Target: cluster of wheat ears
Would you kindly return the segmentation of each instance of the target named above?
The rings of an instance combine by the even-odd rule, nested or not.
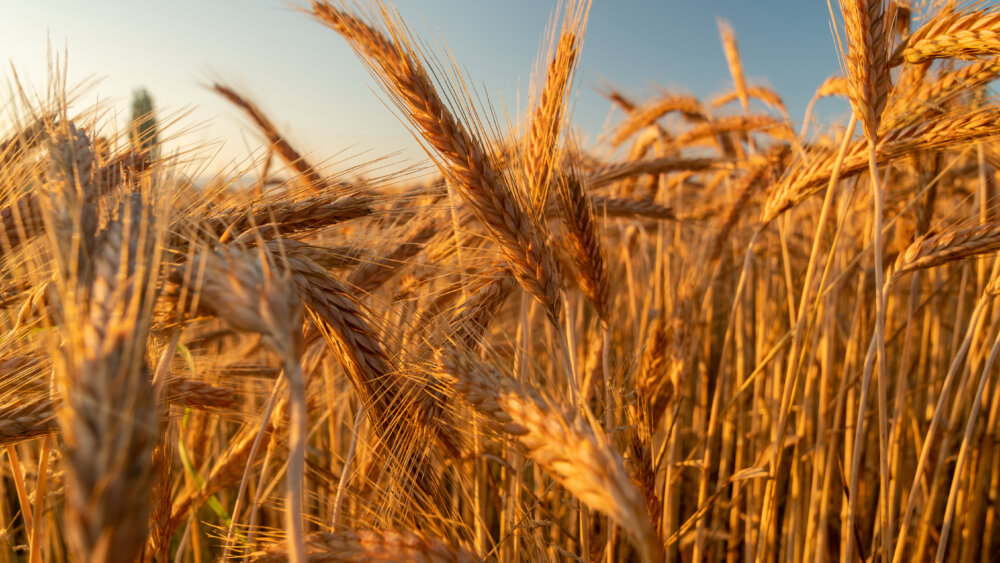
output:
[[[0,447],[0,561],[474,561],[478,560],[683,561],[991,561],[1000,550],[1000,390],[995,363],[1000,346],[1000,214],[998,210],[1000,107],[985,91],[1000,71],[1000,14],[981,3],[841,1],[843,74],[821,84],[814,97],[843,96],[854,109],[848,125],[794,129],[778,93],[746,82],[733,30],[719,25],[734,89],[710,102],[670,92],[639,104],[613,89],[604,92],[622,117],[600,146],[583,149],[568,131],[567,107],[590,2],[575,0],[562,7],[539,67],[526,117],[503,133],[462,86],[462,78],[418,42],[392,10],[315,1],[303,10],[347,41],[432,159],[438,176],[423,181],[395,172],[376,178],[322,171],[302,157],[253,103],[221,83],[214,90],[247,113],[286,168],[273,172],[269,155],[259,185],[238,189],[224,179],[196,188],[178,170],[178,161],[98,138],[92,113],[71,114],[64,85],[41,102],[23,93],[16,102],[20,117],[0,141]]]

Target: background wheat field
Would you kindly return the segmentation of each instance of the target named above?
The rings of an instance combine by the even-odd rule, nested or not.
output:
[[[465,84],[461,52],[449,53],[416,37],[388,4],[316,1],[300,10],[350,45],[388,107],[425,147],[431,176],[381,165],[376,174],[309,163],[247,95],[222,82],[208,86],[246,116],[271,148],[254,170],[196,185],[183,173],[184,154],[161,152],[149,124],[108,136],[97,110],[77,107],[78,90],[56,77],[43,94],[16,89],[3,104],[12,125],[0,135],[0,563],[54,561],[674,561],[1000,561],[1000,367],[1000,212],[1000,105],[987,88],[1000,73],[1000,13],[984,2],[844,0],[830,8],[844,73],[816,86],[815,98],[844,96],[854,110],[845,124],[789,115],[779,93],[746,80],[733,27],[720,21],[719,32],[732,80],[732,91],[710,101],[671,92],[636,101],[610,86],[604,92],[616,115],[598,144],[584,147],[571,126],[571,98],[590,0],[572,0],[560,7],[540,54],[525,115],[500,115]]]

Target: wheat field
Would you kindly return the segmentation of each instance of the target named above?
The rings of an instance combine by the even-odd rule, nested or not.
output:
[[[507,128],[479,103],[445,55],[428,48],[387,4],[315,1],[301,15],[346,40],[403,126],[421,141],[435,174],[417,179],[405,169],[365,175],[309,163],[253,101],[221,81],[211,86],[257,128],[270,150],[253,173],[196,185],[183,172],[182,158],[103,131],[94,110],[75,107],[75,89],[55,79],[44,97],[20,93],[4,103],[14,117],[0,138],[0,563],[140,561],[672,561],[1000,561],[1000,367],[1000,209],[1000,105],[987,88],[1000,74],[1000,13],[983,2],[840,0],[842,74],[816,86],[815,98],[842,97],[853,109],[845,123],[788,115],[779,92],[746,81],[734,27],[719,22],[732,90],[710,101],[672,92],[637,101],[610,86],[603,91],[616,117],[595,145],[581,146],[569,110],[590,0],[571,0],[561,7],[532,82],[528,110]]]

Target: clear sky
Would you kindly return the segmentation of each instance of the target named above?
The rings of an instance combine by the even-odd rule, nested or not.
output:
[[[256,101],[295,145],[317,161],[334,162],[352,154],[370,158],[401,151],[398,161],[418,161],[423,155],[405,128],[384,103],[376,85],[341,38],[297,10],[295,3],[282,0],[176,0],[169,2],[142,0],[0,0],[0,55],[8,59],[26,83],[40,91],[45,87],[47,47],[68,52],[69,83],[92,77],[100,80],[81,101],[82,105],[101,99],[117,112],[120,124],[128,122],[131,90],[143,85],[151,92],[162,115],[186,111],[181,146],[202,143],[219,149],[213,169],[260,149],[262,141],[240,112],[202,86],[218,77]],[[727,19],[735,29],[749,82],[770,86],[783,95],[793,120],[799,121],[816,86],[840,69],[825,0],[593,0],[573,97],[573,122],[587,143],[596,141],[609,117],[610,105],[597,91],[608,84],[642,101],[663,88],[707,98],[732,88],[719,37],[716,18]],[[446,44],[474,84],[487,93],[494,106],[514,112],[525,100],[538,49],[556,0],[398,0],[395,4],[414,32],[426,39],[438,38]],[[818,110],[833,117],[847,112],[846,102],[830,101]],[[9,64],[0,73],[10,78]]]

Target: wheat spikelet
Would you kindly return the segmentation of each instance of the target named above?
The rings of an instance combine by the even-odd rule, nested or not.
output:
[[[848,92],[854,112],[864,129],[866,137],[876,141],[882,113],[892,86],[888,60],[888,33],[883,0],[841,0],[841,10],[844,18],[848,47],[846,62]]]
[[[666,114],[673,112],[679,112],[692,121],[699,122],[707,120],[707,116],[698,99],[692,96],[680,95],[667,95],[642,107],[632,109],[624,122],[618,128],[610,141],[616,147],[642,129],[654,123]]]
[[[54,127],[49,133],[48,151],[49,155],[41,198],[39,202],[50,249],[55,254],[57,280],[64,287],[89,279],[87,269],[97,227],[96,201],[99,194],[94,181],[95,156],[85,132],[77,128],[73,122],[67,121]]]
[[[564,27],[569,28],[561,33],[555,53],[549,65],[545,80],[529,124],[524,157],[524,165],[534,209],[544,209],[547,204],[552,167],[555,162],[559,136],[563,123],[566,100],[579,53],[578,45],[587,8],[577,6],[583,12],[579,15],[572,7],[567,9],[566,20]]]
[[[0,406],[0,445],[12,444],[20,441],[55,432],[58,428],[55,418],[56,414],[56,407],[50,399],[42,398],[23,403],[17,402]]]
[[[683,369],[682,358],[673,355],[670,346],[672,340],[664,322],[660,321],[656,323],[647,337],[641,363],[642,367],[636,378],[636,388],[641,398],[648,406],[643,411],[649,418],[648,423],[649,427],[655,427],[673,398],[679,383],[679,375]]]
[[[711,158],[685,158],[666,157],[660,158],[612,164],[603,166],[600,168],[589,172],[586,183],[592,189],[602,187],[619,180],[645,174],[661,174],[680,171],[700,171],[707,170],[720,165],[720,160]]]
[[[20,128],[15,132],[0,142],[0,169],[5,169],[18,161],[33,149],[46,141],[48,130],[51,126],[52,116],[42,116],[33,119],[31,123]]]
[[[256,105],[241,96],[231,88],[221,84],[217,83],[212,85],[213,90],[244,111],[251,118],[267,139],[271,147],[282,159],[288,166],[297,172],[312,191],[316,192],[323,188],[324,182],[322,177],[311,164],[306,161],[277,130],[273,124]]]
[[[40,234],[44,228],[44,220],[38,198],[32,194],[28,194],[14,201],[0,210],[0,223],[4,226],[0,230],[0,244],[5,253],[10,253],[19,248],[32,238]]]
[[[749,112],[749,99],[750,95],[748,89],[736,38],[731,25],[723,20],[718,18],[717,23],[722,41],[723,49],[734,84],[735,92],[741,104],[744,113]]]
[[[324,196],[318,196],[298,201],[282,202],[277,205],[264,205],[230,209],[219,212],[196,224],[196,226],[211,236],[235,238],[251,234],[255,238],[263,240],[316,230],[343,222],[368,216],[374,212],[371,199],[363,196],[347,196],[334,199]],[[179,225],[175,230],[181,230]]]
[[[610,218],[642,218],[660,220],[678,220],[677,216],[672,208],[661,205],[649,200],[638,200],[626,198],[615,198],[600,196],[592,196],[591,200],[597,215]]]
[[[303,494],[302,486],[305,470],[305,445],[307,429],[307,412],[304,377],[299,364],[302,345],[302,305],[288,275],[277,275],[261,249],[257,255],[245,253],[233,248],[224,247],[198,254],[191,266],[199,275],[200,282],[195,288],[201,305],[211,310],[237,330],[259,333],[282,357],[289,393],[290,417],[285,517],[286,530],[293,548],[291,560],[297,563],[304,560]]]
[[[921,81],[901,91],[894,92],[892,103],[887,106],[883,120],[883,126],[888,130],[925,118],[930,114],[944,113],[946,104],[962,93],[973,91],[987,85],[1000,75],[1000,57],[992,57],[973,63],[954,71],[939,73],[933,81]]]
[[[343,532],[310,534],[307,538],[307,561],[334,563],[410,561],[417,563],[473,563],[481,560],[473,554],[436,538],[432,538],[410,531],[398,531],[357,529]],[[250,555],[253,563],[282,563],[289,561],[286,544],[278,544]]]
[[[501,266],[494,274],[486,277],[487,281],[477,288],[473,288],[466,299],[458,307],[449,324],[455,328],[452,332],[453,338],[461,344],[470,349],[474,348],[483,335],[500,308],[515,288],[515,282],[506,267]]]
[[[636,110],[638,106],[634,101],[620,91],[613,89],[603,89],[599,92],[615,105],[619,106],[626,114],[630,113]]]
[[[787,116],[787,110],[783,100],[779,94],[771,89],[759,86],[750,86],[746,88],[746,94],[748,98],[756,99],[773,108],[778,110],[783,116]],[[739,100],[739,92],[734,90],[717,97],[710,102],[711,107],[716,108],[724,106],[734,101]]]
[[[196,380],[177,377],[172,377],[167,380],[166,398],[169,403],[189,408],[230,408],[236,406],[236,400],[233,390]]]
[[[712,137],[722,133],[765,131],[776,138],[783,139],[793,139],[795,134],[787,123],[780,121],[769,115],[739,115],[719,118],[698,125],[678,135],[675,142],[679,146],[684,146],[708,137]]]
[[[588,198],[583,185],[576,173],[570,173],[562,178],[559,183],[559,200],[562,219],[569,235],[569,246],[580,276],[578,283],[586,296],[594,305],[603,321],[609,322],[609,277],[604,249],[594,214],[592,199]]]
[[[814,99],[835,96],[849,96],[848,85],[847,79],[842,76],[835,75],[827,78],[814,93]]]
[[[971,59],[978,56],[1000,54],[1000,13],[979,9],[957,11],[944,11],[910,35],[901,54],[901,58],[912,65],[940,58],[952,58]]]
[[[955,261],[994,252],[1000,249],[1000,224],[989,223],[969,228],[948,231],[937,234],[927,234],[910,244],[897,260],[895,268],[895,276],[900,276],[908,272],[934,267]]]

